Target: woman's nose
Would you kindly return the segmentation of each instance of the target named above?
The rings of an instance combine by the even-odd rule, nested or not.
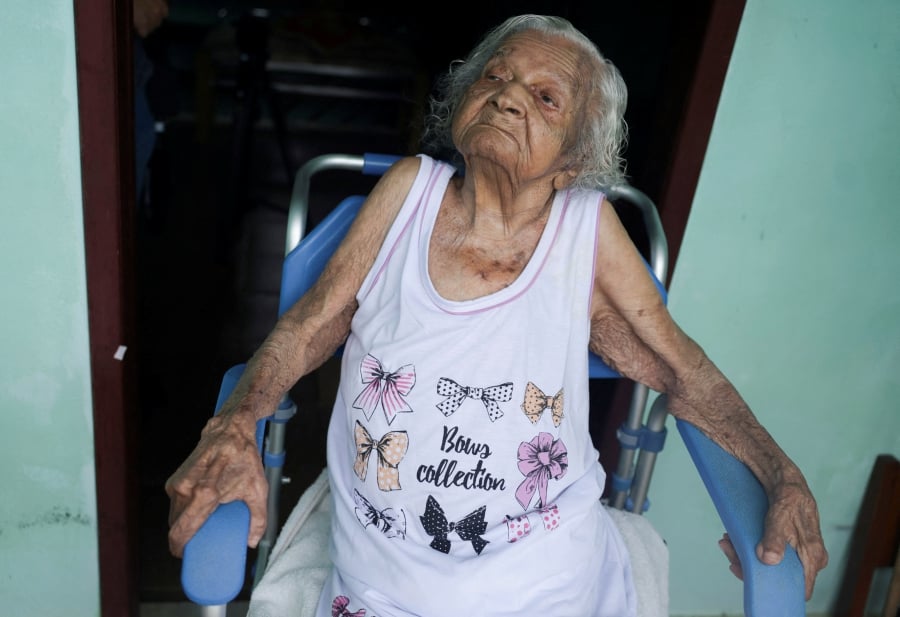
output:
[[[523,98],[523,90],[521,86],[512,81],[507,81],[497,88],[489,101],[501,112],[510,114],[514,116],[519,116],[523,114],[525,110],[525,102]]]

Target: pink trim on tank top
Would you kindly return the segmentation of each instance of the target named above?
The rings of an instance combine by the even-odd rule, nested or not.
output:
[[[434,161],[429,176],[428,182],[418,201],[404,223],[401,231],[396,236],[392,246],[364,293],[359,296],[358,301],[362,302],[375,287],[378,281],[392,259],[399,243],[416,219],[419,211],[423,204],[428,202],[433,192],[437,182],[442,177],[439,172],[441,168],[437,161]],[[415,186],[415,179],[412,185]]]
[[[538,265],[532,267],[530,260],[518,279],[512,283],[513,287],[520,282],[521,278],[527,271],[532,270],[529,280],[523,284],[521,289],[508,297],[492,303],[481,306],[482,303],[487,303],[492,297],[504,294],[509,289],[508,287],[482,297],[466,301],[454,301],[446,300],[437,293],[429,276],[425,277],[428,285],[426,292],[437,308],[449,314],[460,315],[470,315],[494,309],[514,301],[520,297],[529,290],[541,272],[560,233],[568,209],[571,196],[571,191],[566,190],[564,202],[559,206],[560,212],[550,240],[546,241],[543,233],[537,246],[544,249]],[[462,305],[468,303],[479,304],[478,308],[466,309],[461,308],[456,309],[450,307]],[[430,234],[433,229],[433,224],[429,231],[429,244],[430,242]],[[427,273],[427,256],[426,258],[426,275]]]

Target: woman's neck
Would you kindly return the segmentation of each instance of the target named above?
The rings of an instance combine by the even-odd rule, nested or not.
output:
[[[465,178],[453,178],[444,203],[456,212],[460,221],[468,223],[469,231],[477,236],[500,240],[516,237],[521,232],[532,228],[536,225],[542,228],[547,219],[556,192],[550,183],[534,183],[524,186],[513,186],[510,182],[468,173]]]

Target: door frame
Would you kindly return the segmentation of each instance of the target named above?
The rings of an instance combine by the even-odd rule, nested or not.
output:
[[[745,6],[745,0],[713,0],[697,63],[677,130],[674,149],[665,172],[658,207],[668,243],[669,255],[669,269],[665,286],[669,286],[681,244],[699,178],[721,93]]]
[[[101,616],[136,616],[138,612],[138,494],[136,412],[136,383],[135,322],[136,306],[134,284],[135,211],[132,81],[132,2],[111,0],[74,0],[75,34],[85,250],[97,508],[98,550]]]

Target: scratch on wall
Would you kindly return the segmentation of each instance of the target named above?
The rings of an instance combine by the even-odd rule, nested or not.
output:
[[[43,527],[74,524],[75,525],[87,526],[91,525],[91,518],[82,512],[73,510],[64,506],[55,506],[50,510],[36,515],[20,521],[17,525],[18,529],[22,530],[26,530],[37,527]]]

